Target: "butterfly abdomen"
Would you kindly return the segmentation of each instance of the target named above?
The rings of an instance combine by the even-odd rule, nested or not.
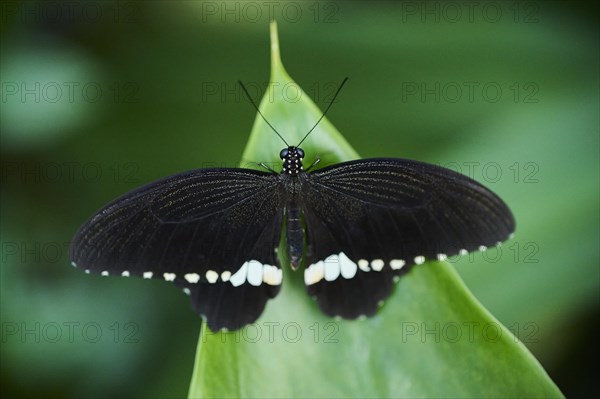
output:
[[[301,263],[304,244],[304,237],[305,233],[301,215],[301,210],[298,204],[292,201],[286,208],[286,231],[288,254],[292,269],[296,270]]]

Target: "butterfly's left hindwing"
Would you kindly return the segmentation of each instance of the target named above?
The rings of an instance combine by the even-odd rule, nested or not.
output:
[[[208,319],[209,327],[214,330],[222,328],[236,329],[255,320],[261,314],[267,300],[277,294],[283,278],[274,250],[278,246],[282,221],[283,196],[278,175],[243,169],[201,169],[169,177],[131,192],[108,204],[80,228],[71,245],[70,256],[73,264],[87,272],[104,275],[136,276],[166,280],[188,289],[192,299],[194,309]]]
[[[500,198],[472,179],[444,168],[420,162],[398,159],[368,159],[337,164],[303,176],[301,194],[307,232],[307,267],[305,271],[305,280],[309,293],[316,297],[321,309],[329,315],[350,318],[374,314],[377,308],[392,291],[393,280],[413,265],[495,245],[507,239],[514,230],[515,222],[509,209]]]

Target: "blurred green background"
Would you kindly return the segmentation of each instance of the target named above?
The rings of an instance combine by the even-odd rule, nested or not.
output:
[[[388,156],[418,159],[446,166],[471,176],[497,192],[513,209],[518,224],[516,237],[498,253],[476,254],[453,263],[465,282],[486,307],[527,345],[567,396],[597,393],[594,370],[598,355],[599,257],[599,35],[597,13],[592,3],[526,2],[231,2],[157,1],[1,2],[1,238],[1,392],[23,397],[171,397],[187,395],[200,324],[181,291],[161,282],[87,276],[69,266],[67,246],[77,227],[104,203],[137,186],[172,173],[201,167],[236,166],[256,115],[235,84],[242,79],[257,99],[266,88],[269,75],[269,17],[277,18],[283,59],[289,73],[323,109],[344,75],[351,78],[328,117],[363,157]]]

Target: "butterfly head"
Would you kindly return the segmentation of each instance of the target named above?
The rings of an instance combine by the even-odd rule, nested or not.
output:
[[[304,151],[300,148],[293,146],[289,146],[289,147],[282,149],[280,153],[280,157],[283,161],[283,165],[282,174],[297,175],[303,170],[302,161],[304,157]]]

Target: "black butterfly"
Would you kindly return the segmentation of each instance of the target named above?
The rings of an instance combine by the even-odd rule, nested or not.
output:
[[[277,253],[284,220],[287,240],[287,254],[294,271],[305,260],[304,280],[308,291],[327,315],[352,319],[373,314],[392,291],[394,282],[414,265],[496,245],[508,238],[515,229],[515,221],[509,209],[499,197],[472,179],[441,167],[406,159],[366,159],[340,163],[307,173],[303,168],[304,151],[299,147],[303,140],[296,146],[288,146],[279,153],[284,165],[280,173],[237,168],[221,169],[199,169],[168,177],[137,189],[109,203],[82,226],[74,238],[70,251],[72,263],[90,273],[164,279],[182,287],[191,297],[194,310],[205,318],[211,330],[240,328],[255,321],[261,314],[267,301],[277,295],[283,279]]]

